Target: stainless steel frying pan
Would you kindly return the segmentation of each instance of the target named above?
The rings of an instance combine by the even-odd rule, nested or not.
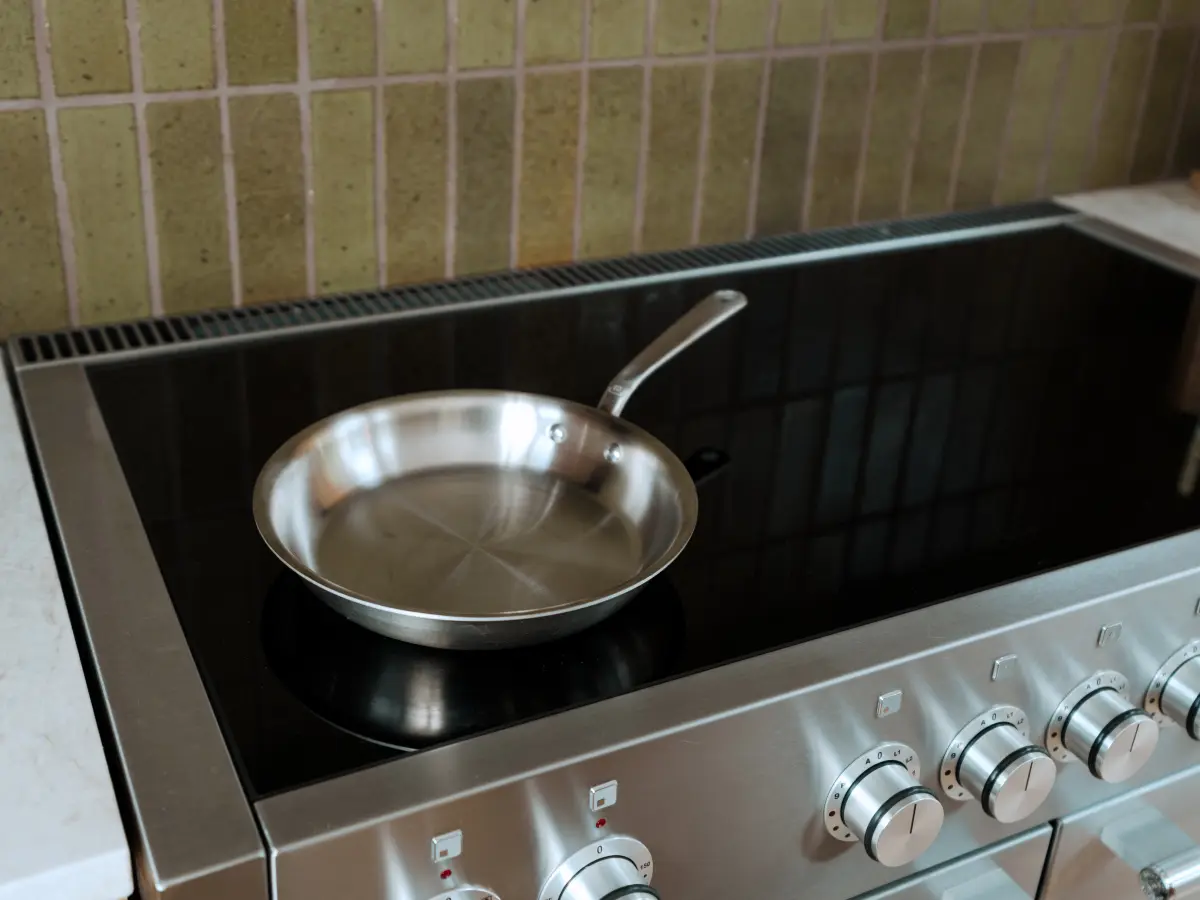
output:
[[[381,400],[335,414],[295,435],[267,461],[254,488],[253,507],[258,530],[273,552],[337,611],[368,629],[407,642],[441,648],[484,649],[536,644],[577,632],[614,613],[683,550],[694,531],[698,505],[696,489],[683,463],[656,438],[618,416],[633,393],[654,370],[746,305],[743,294],[722,290],[701,301],[629,363],[608,386],[597,409],[558,398],[513,392],[465,390],[418,393]]]

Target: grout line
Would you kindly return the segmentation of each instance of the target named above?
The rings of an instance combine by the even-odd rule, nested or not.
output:
[[[642,59],[643,77],[638,161],[635,191],[635,211],[633,241],[633,252],[641,252],[643,248],[645,209],[648,192],[647,186],[650,142],[652,105],[653,54],[654,50],[657,6],[657,0],[646,0],[644,29],[645,53]]]
[[[1099,149],[1099,141],[1102,121],[1107,102],[1108,91],[1123,29],[1119,23],[1123,22],[1126,9],[1126,4],[1118,0],[1115,15],[1115,25],[1111,28],[1110,45],[1107,62],[1104,68],[1096,98],[1086,164],[1084,171],[1084,179],[1079,189],[1092,189],[1092,175]]]
[[[988,201],[993,205],[998,204],[998,199],[1002,184],[1008,147],[1018,103],[1017,91],[1028,57],[1031,38],[1035,32],[1027,31],[1020,38],[1021,42],[1011,84],[1009,106],[999,143],[995,176],[992,193]],[[1034,15],[1033,2],[1031,2],[1031,16]]]
[[[761,170],[773,67],[769,59],[764,56],[763,60],[755,130],[754,146],[751,167],[746,227],[744,236],[747,240],[752,238],[756,231],[758,197],[761,181]],[[776,33],[780,11],[780,0],[772,0],[768,16],[765,47],[768,52],[774,49]]]
[[[374,0],[376,39],[375,43],[377,83],[373,91],[374,119],[374,210],[377,264],[376,281],[381,288],[388,284],[387,234],[386,121],[384,89],[382,80],[385,73],[385,12],[383,0]]]
[[[1039,198],[1045,194],[1051,164],[1057,137],[1057,127],[1076,48],[1073,42],[1067,42],[1053,89],[1051,112],[1039,167],[1036,192]]]
[[[316,296],[317,279],[315,253],[315,207],[313,130],[307,9],[307,0],[294,0],[297,31],[298,67],[296,88],[298,93],[304,197],[304,229],[306,289],[309,296]]]
[[[799,231],[807,231],[813,192],[813,182],[816,160],[820,124],[822,113],[831,37],[830,2],[824,2],[822,10],[822,32],[819,47],[826,52],[819,56],[813,108],[811,112],[805,169],[800,182],[799,213],[797,225]]]
[[[1169,4],[1164,2],[1159,5],[1158,17],[1155,22],[1156,30],[1142,77],[1143,82],[1140,91],[1133,124],[1126,151],[1127,165],[1122,177],[1122,183],[1128,183],[1132,177],[1136,160],[1137,144],[1140,136],[1162,38],[1162,33]]]
[[[707,33],[707,47],[704,66],[704,83],[702,89],[702,99],[697,158],[697,169],[693,197],[690,244],[699,245],[706,183],[710,138],[712,98],[715,81],[716,28],[718,12],[718,0],[709,0]]]
[[[879,5],[875,36],[876,48],[871,55],[867,97],[860,139],[859,157],[856,165],[855,180],[852,204],[851,221],[856,224],[859,220],[859,213],[865,185],[867,163],[871,134],[871,127],[878,84],[878,72],[882,50],[883,38],[888,8],[888,3],[884,0]]]
[[[907,214],[921,137],[922,123],[928,92],[928,82],[931,68],[937,24],[940,8],[939,0],[931,0],[926,32],[921,44],[923,51],[916,100],[913,106],[906,157],[899,204],[899,217],[904,218]]]
[[[959,114],[958,130],[951,159],[944,211],[954,211],[958,184],[961,173],[961,169],[970,121],[974,105],[974,97],[982,51],[982,45],[976,45],[973,49],[961,108]]]
[[[228,66],[225,41],[224,0],[213,0],[214,55],[217,90],[214,94],[218,98],[225,202],[226,209],[232,302],[233,307],[241,307],[244,302],[241,268],[239,228],[236,192],[236,174],[232,143],[232,132],[228,88]]]
[[[457,71],[457,0],[445,0],[446,28],[446,71],[449,78],[446,89],[446,195],[444,257],[444,276],[448,278],[454,277],[456,261],[458,137],[457,120],[457,87],[454,77]]]
[[[75,251],[73,223],[71,219],[68,191],[63,166],[56,109],[53,105],[55,98],[46,0],[32,0],[35,38],[35,54],[38,72],[40,97],[46,106],[44,116],[53,189],[68,309],[68,317],[71,325],[77,327],[81,325],[80,303]]]
[[[147,272],[151,316],[160,316],[164,314],[157,224],[146,112],[146,98],[140,40],[140,17],[138,0],[125,0],[125,12],[128,40],[135,129]]]
[[[1181,92],[1179,105],[1171,131],[1161,177],[1167,177],[1175,172],[1174,163],[1182,133],[1187,111],[1190,104],[1192,91],[1200,91],[1200,32],[1198,29],[1194,36],[1185,73],[1191,73],[1190,84],[1186,84]]]
[[[581,60],[582,66],[579,84],[579,112],[577,130],[576,163],[574,178],[574,186],[572,232],[572,260],[580,260],[583,220],[583,197],[589,109],[589,70],[587,64],[590,57],[590,24],[592,3],[588,0],[581,3]]]
[[[514,36],[514,89],[512,177],[511,195],[509,268],[515,269],[519,267],[520,241],[520,231],[521,174],[523,159],[525,95],[525,24],[528,0],[517,0]]]

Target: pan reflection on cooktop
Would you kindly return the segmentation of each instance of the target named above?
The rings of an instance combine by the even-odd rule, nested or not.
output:
[[[575,636],[530,648],[475,652],[436,649],[407,644],[372,633],[343,618],[312,595],[297,576],[285,572],[273,583],[264,605],[260,630],[267,664],[284,685],[317,716],[352,734],[396,749],[415,750],[573,706],[621,694],[671,674],[682,643],[684,620],[680,599],[667,579],[657,578],[613,617]]]

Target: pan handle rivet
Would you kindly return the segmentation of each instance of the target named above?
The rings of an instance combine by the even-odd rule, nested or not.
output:
[[[613,443],[606,448],[604,452],[604,458],[610,463],[616,464],[621,460],[623,453],[622,449],[619,444]]]
[[[564,426],[557,423],[550,426],[548,430],[548,435],[551,440],[556,443],[562,443],[566,437],[566,432]]]

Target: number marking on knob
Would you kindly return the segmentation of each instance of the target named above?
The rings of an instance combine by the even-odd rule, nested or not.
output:
[[[1046,727],[1044,742],[1044,746],[1053,758],[1060,762],[1079,761],[1067,748],[1064,741],[1063,726],[1073,709],[1087,696],[1094,691],[1104,688],[1111,688],[1122,696],[1127,696],[1128,683],[1126,678],[1118,672],[1110,670],[1102,670],[1094,674],[1071,690],[1056,709]]]
[[[920,780],[920,764],[915,751],[907,745],[897,742],[886,742],[866,752],[851,763],[841,772],[827,795],[823,812],[823,822],[828,833],[838,840],[849,843],[857,842],[858,838],[842,819],[842,808],[846,790],[865,773],[878,766],[895,762],[901,763],[915,780]]]
[[[1200,654],[1200,640],[1194,640],[1178,650],[1169,657],[1158,670],[1151,681],[1144,698],[1143,707],[1160,725],[1172,721],[1162,711],[1161,706],[1163,690],[1171,676],[1186,662]]]
[[[1029,728],[1028,719],[1022,710],[1014,706],[1002,705],[991,708],[973,719],[956,734],[943,757],[939,774],[939,781],[946,794],[954,800],[963,801],[972,799],[972,795],[960,782],[958,776],[958,764],[962,753],[976,736],[986,729],[998,724],[1008,724],[1015,728],[1025,739],[1029,738]]]

